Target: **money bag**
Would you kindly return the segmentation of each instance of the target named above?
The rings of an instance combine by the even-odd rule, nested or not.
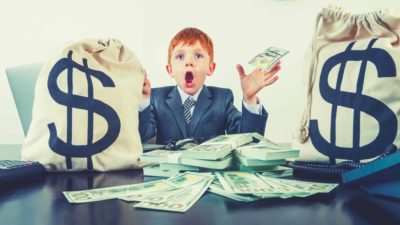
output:
[[[142,148],[138,128],[138,107],[144,79],[144,71],[137,57],[117,39],[99,40],[93,38],[80,41],[68,43],[63,46],[44,64],[36,82],[31,124],[21,151],[22,159],[41,162],[48,171],[77,171],[86,170],[107,171],[140,167],[138,159],[142,152]]]
[[[336,162],[336,158],[340,160],[367,161],[381,155],[387,147],[395,145],[398,150],[400,143],[400,127],[399,123],[400,113],[400,14],[390,9],[358,14],[344,11],[336,6],[322,9],[317,18],[312,42],[306,57],[306,66],[304,74],[305,87],[304,108],[296,135],[299,148],[301,160],[324,161]]]

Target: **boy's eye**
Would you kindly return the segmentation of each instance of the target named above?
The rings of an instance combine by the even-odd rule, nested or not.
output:
[[[174,57],[179,60],[183,60],[184,59],[184,55],[183,54],[179,54]]]
[[[195,56],[196,59],[200,59],[203,58],[203,55],[199,53],[196,53]]]

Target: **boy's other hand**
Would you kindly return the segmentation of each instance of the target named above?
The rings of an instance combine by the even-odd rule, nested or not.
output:
[[[240,64],[236,65],[240,78],[241,86],[243,93],[243,97],[246,103],[251,104],[257,104],[257,99],[256,95],[260,90],[266,86],[270,85],[277,81],[279,77],[275,74],[281,69],[279,61],[269,72],[265,71],[265,72],[258,68],[254,69],[250,74],[246,74],[243,68]]]
[[[142,92],[142,99],[146,99],[150,97],[151,91],[151,84],[148,78],[147,79],[147,74],[148,73],[144,72],[145,78],[144,76],[144,80]]]

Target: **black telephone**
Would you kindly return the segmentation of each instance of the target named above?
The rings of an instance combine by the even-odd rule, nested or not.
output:
[[[298,161],[290,162],[287,166],[293,169],[293,176],[300,178],[310,178],[330,181],[337,182],[341,182],[341,174],[350,170],[362,167],[370,163],[381,159],[386,157],[391,154],[397,151],[396,145],[392,144],[387,146],[384,152],[377,158],[367,163],[356,162],[352,161],[346,161],[335,164],[336,163],[325,163],[309,161]]]

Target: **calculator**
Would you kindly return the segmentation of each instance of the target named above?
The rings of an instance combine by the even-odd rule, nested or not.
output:
[[[0,160],[0,188],[7,184],[15,183],[25,181],[37,176],[45,172],[45,170],[44,166],[37,162],[30,161],[14,160]]]

